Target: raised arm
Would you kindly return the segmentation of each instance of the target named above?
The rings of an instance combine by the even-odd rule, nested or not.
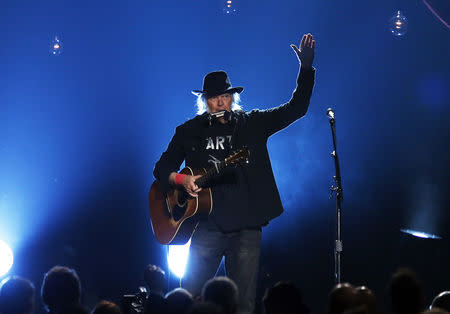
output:
[[[297,80],[297,86],[290,100],[286,103],[280,106],[264,110],[251,111],[251,115],[264,132],[267,137],[286,127],[306,114],[309,104],[314,84],[315,70],[312,65],[314,58],[315,42],[311,34],[303,35],[299,48],[292,44],[291,46],[296,54],[301,65]]]

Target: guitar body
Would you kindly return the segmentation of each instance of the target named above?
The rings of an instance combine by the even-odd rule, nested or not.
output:
[[[179,189],[171,189],[167,194],[167,198],[163,193],[159,181],[154,181],[149,192],[149,205],[151,222],[153,231],[158,242],[162,244],[176,244],[180,245],[188,242],[195,230],[200,220],[206,219],[212,210],[212,196],[210,188],[204,188],[198,193],[198,197],[193,197],[184,191]],[[189,167],[185,167],[180,173],[190,175],[205,175],[206,169],[194,170]]]

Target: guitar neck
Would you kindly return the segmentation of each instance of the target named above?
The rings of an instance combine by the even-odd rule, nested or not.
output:
[[[248,163],[249,154],[250,154],[248,149],[244,147],[244,148],[226,158],[222,161],[214,164],[214,166],[208,169],[204,175],[195,181],[196,185],[203,188],[208,186],[211,180],[218,175],[219,175],[222,170],[230,165],[235,165],[239,163],[244,162]]]
[[[205,174],[201,177],[195,181],[196,185],[202,188],[208,185],[211,180],[212,179],[217,176],[220,172],[222,170],[227,166],[226,160],[222,161],[223,162],[218,163],[213,167],[209,168]]]

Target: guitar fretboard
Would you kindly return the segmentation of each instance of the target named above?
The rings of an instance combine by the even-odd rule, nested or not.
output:
[[[227,166],[226,159],[225,160],[220,162],[220,163],[215,164],[215,166],[210,168],[204,175],[195,181],[195,182],[198,186],[202,188],[208,185],[209,182],[216,176]]]

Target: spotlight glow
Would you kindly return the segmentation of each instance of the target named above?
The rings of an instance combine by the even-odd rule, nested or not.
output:
[[[169,268],[171,272],[175,274],[180,280],[184,275],[186,266],[189,254],[189,250],[191,241],[190,241],[184,245],[170,245],[167,256]]]
[[[400,231],[404,233],[406,233],[416,237],[427,239],[441,239],[441,237],[440,236],[427,233],[415,230],[407,229],[401,229]]]
[[[1,277],[8,273],[13,264],[13,254],[11,248],[4,242],[0,240],[0,277]]]

